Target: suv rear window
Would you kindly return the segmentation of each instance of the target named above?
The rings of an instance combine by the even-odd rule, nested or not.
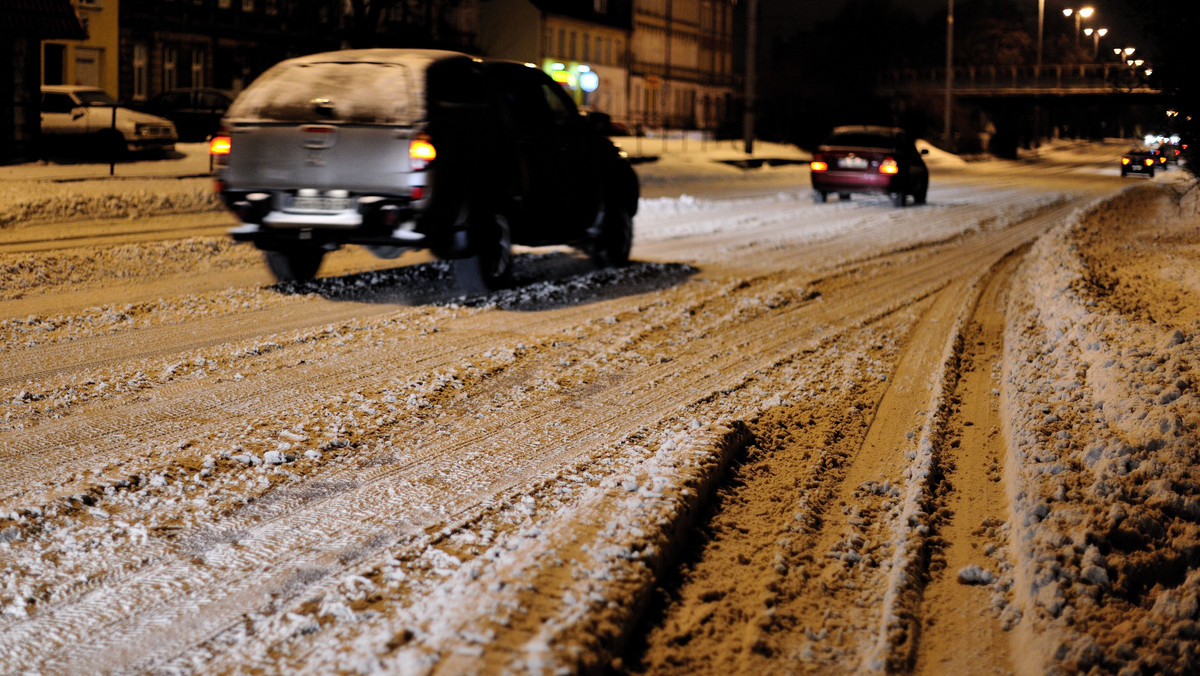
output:
[[[282,64],[267,71],[239,96],[228,112],[229,119],[248,121],[307,122],[318,121],[369,124],[411,124],[423,114],[423,79],[414,77],[407,66],[400,64],[364,62],[319,62],[296,64]]]
[[[869,133],[855,132],[834,135],[827,141],[826,145],[835,146],[859,147],[888,149],[896,148],[896,141],[892,136]]]

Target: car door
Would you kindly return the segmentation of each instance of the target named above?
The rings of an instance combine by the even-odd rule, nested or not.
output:
[[[46,135],[53,136],[79,135],[84,134],[88,131],[86,110],[76,102],[70,94],[63,92],[43,92],[42,97],[41,120],[41,132]]]
[[[593,222],[600,207],[601,187],[596,177],[597,165],[589,158],[590,148],[584,120],[560,86],[541,71],[519,64],[500,64],[492,73],[503,72],[501,98],[506,102],[515,132],[525,181],[525,212],[529,219],[531,237],[541,243],[561,243],[578,239]]]

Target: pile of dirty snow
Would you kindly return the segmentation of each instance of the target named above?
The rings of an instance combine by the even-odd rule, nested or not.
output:
[[[1005,341],[1003,404],[1007,429],[1018,594],[1026,595],[1027,619],[1042,642],[1042,653],[1072,672],[1133,670],[1137,673],[1196,673],[1200,668],[1200,415],[1200,322],[1195,311],[1196,272],[1200,265],[1200,216],[1194,208],[1195,185],[1181,176],[1173,181],[1144,184],[1092,206],[1039,240],[1029,255],[1013,291]]]

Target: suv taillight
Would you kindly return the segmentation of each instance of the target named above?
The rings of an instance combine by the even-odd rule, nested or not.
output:
[[[219,135],[211,137],[209,144],[209,151],[210,155],[228,155],[231,151],[231,137],[227,135]]]
[[[816,172],[827,171],[829,167],[825,157],[819,154],[815,154],[810,163],[810,170]]]
[[[231,136],[224,132],[220,132],[209,139],[210,169],[211,170],[228,166],[231,149]]]
[[[897,174],[899,171],[899,167],[897,161],[890,156],[885,158],[879,167],[879,172],[883,174]]]
[[[412,167],[415,170],[422,170],[431,162],[436,158],[436,149],[429,137],[425,135],[421,135],[414,138],[410,141],[409,154]]]

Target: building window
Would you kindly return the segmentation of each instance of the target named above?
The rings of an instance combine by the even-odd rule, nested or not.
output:
[[[147,46],[143,43],[135,43],[133,53],[133,86],[134,90],[133,95],[136,100],[144,100],[148,95],[148,51]]]
[[[218,9],[230,9],[232,5],[232,0],[218,0]]]
[[[163,51],[163,83],[164,89],[172,89],[177,88],[178,79],[177,68],[177,49],[170,47],[166,47]]]
[[[570,31],[570,38],[568,54],[567,59],[573,61],[576,59],[576,49],[577,35],[576,31]]]
[[[595,12],[599,14],[607,14],[607,0],[593,0],[593,7]]]
[[[590,50],[591,46],[591,35],[586,33],[583,35],[582,56],[582,61],[587,62],[591,60]]]
[[[252,12],[254,9],[254,0],[242,0],[242,11],[247,12]]]
[[[205,55],[204,51],[200,49],[194,49],[192,52],[191,65],[191,86],[196,87],[201,87],[205,85],[204,77]]]
[[[560,28],[558,32],[558,47],[556,57],[557,55],[560,59],[566,56],[565,29]]]

